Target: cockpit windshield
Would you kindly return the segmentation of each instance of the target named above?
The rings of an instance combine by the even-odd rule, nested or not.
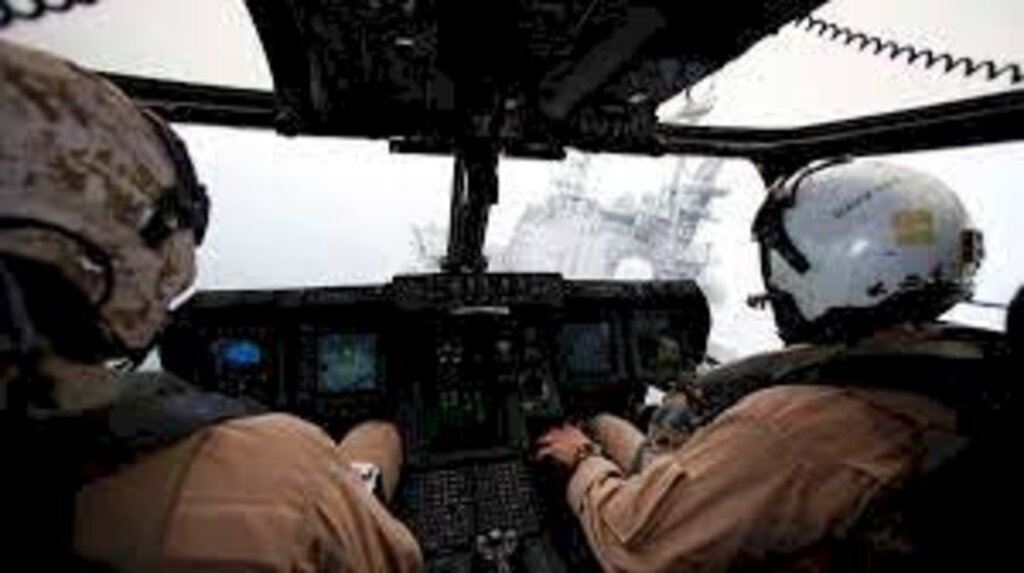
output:
[[[388,281],[395,273],[436,270],[447,245],[452,160],[442,155],[392,154],[384,141],[309,137],[283,138],[272,131],[179,125],[215,203],[212,227],[200,259],[199,289],[288,288]],[[499,202],[490,213],[485,248],[491,271],[559,272],[567,277],[608,279],[697,278],[709,296],[715,317],[712,342],[741,355],[778,344],[768,312],[748,309],[746,299],[762,289],[749,224],[764,191],[764,183],[749,161],[670,156],[650,157],[570,152],[561,162],[503,158],[499,166]],[[1024,19],[1024,4],[1013,0],[905,0],[833,0],[808,17],[788,24],[715,74],[660,106],[662,122],[701,126],[796,127],[1007,91],[1020,86],[1024,44],[1016,24]],[[33,22],[13,22],[1,36],[60,53],[99,70],[187,82],[266,90],[273,84],[263,49],[243,2],[105,0]],[[1024,254],[1015,248],[1021,235],[1006,214],[1018,210],[1017,175],[1024,170],[1024,144],[1017,143],[894,156],[890,158],[934,173],[958,191],[986,235],[987,259],[978,280],[977,300],[1004,305],[1024,278]],[[963,305],[950,316],[976,324],[1002,326],[1002,309]]]
[[[1013,0],[906,0],[896,3],[885,0],[831,0],[810,15],[787,24],[690,91],[665,104],[659,114],[664,121],[676,121],[689,96],[711,97],[716,103],[705,124],[756,127],[789,127],[879,113],[1010,90],[1024,82],[1024,42],[1019,33],[1019,24],[1024,18],[1024,4]],[[242,0],[153,0],[143,3],[126,0],[102,0],[78,5],[66,13],[48,14],[35,21],[14,21],[0,33],[5,38],[43,48],[99,70],[163,79],[242,88],[271,89],[274,83],[256,30]],[[9,4],[23,9],[33,1],[18,1]]]
[[[646,157],[571,152],[564,161],[503,160],[500,170],[501,202],[492,210],[485,251],[492,271],[557,272],[574,279],[698,279],[710,301],[713,315],[712,346],[725,358],[779,345],[769,311],[749,309],[746,298],[762,291],[756,248],[748,226],[763,196],[764,183],[748,161],[690,157]],[[210,189],[215,210],[206,243],[200,253],[200,289],[272,289],[387,282],[398,273],[436,271],[446,246],[451,159],[442,156],[391,154],[383,143],[319,138],[282,138],[270,132],[189,126],[180,128]],[[1015,248],[1021,233],[1004,214],[1020,203],[1014,175],[1024,170],[1024,144],[1005,144],[886,157],[937,175],[958,191],[985,235],[987,256],[978,278],[977,300],[1005,305],[1024,278],[1024,260]],[[961,304],[949,317],[968,323],[1000,328],[1005,316],[1003,309]]]
[[[0,34],[3,38],[37,47],[70,58],[84,66],[108,72],[223,86],[263,89],[272,89],[271,75],[256,32],[242,0],[159,0],[143,2],[128,0],[99,0],[92,3],[78,2],[65,13],[45,12],[36,20],[15,19]],[[24,11],[36,1],[9,2],[14,10]]]
[[[958,0],[911,0],[895,3],[882,0],[832,0],[807,17],[793,21],[690,90],[689,95],[713,104],[702,123],[710,125],[774,128],[800,126],[888,112],[1013,90],[1024,82],[1024,41],[1016,30],[1024,17],[1024,4],[1010,0],[983,0],[975,3]],[[686,92],[663,105],[660,114],[663,121],[674,121],[687,104]]]

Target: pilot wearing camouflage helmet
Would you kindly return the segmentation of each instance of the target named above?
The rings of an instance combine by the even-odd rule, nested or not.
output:
[[[423,568],[419,547],[405,527],[390,515],[370,487],[386,500],[395,490],[401,459],[401,439],[393,426],[375,421],[357,427],[338,445],[319,428],[287,415],[260,414],[247,404],[200,392],[166,376],[119,375],[106,367],[112,360],[137,360],[152,346],[171,302],[188,288],[195,276],[195,250],[206,229],[208,204],[183,145],[163,121],[141,110],[107,81],[48,55],[0,41],[0,432],[6,464],[3,488],[6,541],[32,558],[22,566],[30,570],[209,571],[414,571]]]
[[[562,426],[540,438],[540,454],[572,469],[567,495],[602,566],[609,571],[721,571],[749,566],[757,570],[936,570],[981,563],[984,556],[972,550],[954,554],[965,543],[964,529],[979,530],[979,521],[965,518],[974,504],[967,502],[979,481],[969,469],[1005,465],[1005,447],[990,447],[993,437],[1008,436],[1006,342],[1001,334],[943,325],[937,317],[972,294],[973,278],[982,258],[981,239],[955,193],[936,179],[908,168],[876,161],[842,160],[816,163],[774,184],[756,219],[753,232],[760,246],[763,276],[780,334],[789,347],[719,367],[695,380],[704,423],[690,436],[692,416],[681,416],[684,439],[645,463],[640,473],[630,476],[623,464],[622,443],[639,444],[636,430],[598,417],[597,443],[575,426]],[[667,405],[667,409],[687,412],[695,403]]]

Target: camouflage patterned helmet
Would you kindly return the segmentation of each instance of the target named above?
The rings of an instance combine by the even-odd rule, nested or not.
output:
[[[116,347],[124,351],[146,349],[164,321],[168,304],[191,284],[195,273],[194,250],[205,229],[208,203],[183,146],[164,123],[142,110],[104,79],[51,56],[0,41],[0,254],[42,263],[56,270],[91,301],[103,329]]]

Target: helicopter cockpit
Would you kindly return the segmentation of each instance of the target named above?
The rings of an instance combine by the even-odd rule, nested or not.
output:
[[[453,157],[447,248],[438,272],[399,275],[379,284],[292,289],[199,291],[178,308],[163,335],[159,351],[163,368],[206,389],[255,400],[269,408],[298,414],[338,436],[358,422],[375,417],[395,418],[404,434],[406,461],[394,510],[419,539],[431,571],[567,571],[596,567],[563,497],[563,477],[533,460],[532,443],[553,424],[603,411],[634,417],[649,386],[664,387],[693,371],[705,356],[711,319],[707,296],[693,280],[579,280],[548,272],[489,272],[484,243],[491,209],[502,198],[498,166],[503,157],[562,159],[570,149],[654,156],[692,154],[751,159],[768,182],[818,158],[917,150],[1024,139],[1024,92],[1016,91],[875,116],[789,129],[760,129],[659,124],[657,106],[693,86],[787,22],[807,15],[825,0],[772,0],[722,3],[696,11],[677,2],[614,0],[393,1],[245,0],[272,72],[274,92],[194,84],[111,73],[106,75],[136,100],[175,122],[271,129],[283,134],[387,139],[391,152],[444,155]]]

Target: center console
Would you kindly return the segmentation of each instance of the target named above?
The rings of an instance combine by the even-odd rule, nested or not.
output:
[[[635,411],[650,384],[662,385],[687,372],[702,357],[709,324],[707,303],[698,287],[689,281],[639,282],[566,281],[555,274],[402,275],[385,285],[287,291],[215,291],[199,293],[175,313],[160,347],[164,368],[205,388],[258,400],[270,407],[303,416],[340,438],[354,423],[376,417],[395,420],[404,433],[406,460],[394,510],[418,538],[432,571],[556,571],[580,568],[572,546],[582,542],[562,504],[565,484],[533,460],[533,443],[550,425],[604,411],[627,415]]]

